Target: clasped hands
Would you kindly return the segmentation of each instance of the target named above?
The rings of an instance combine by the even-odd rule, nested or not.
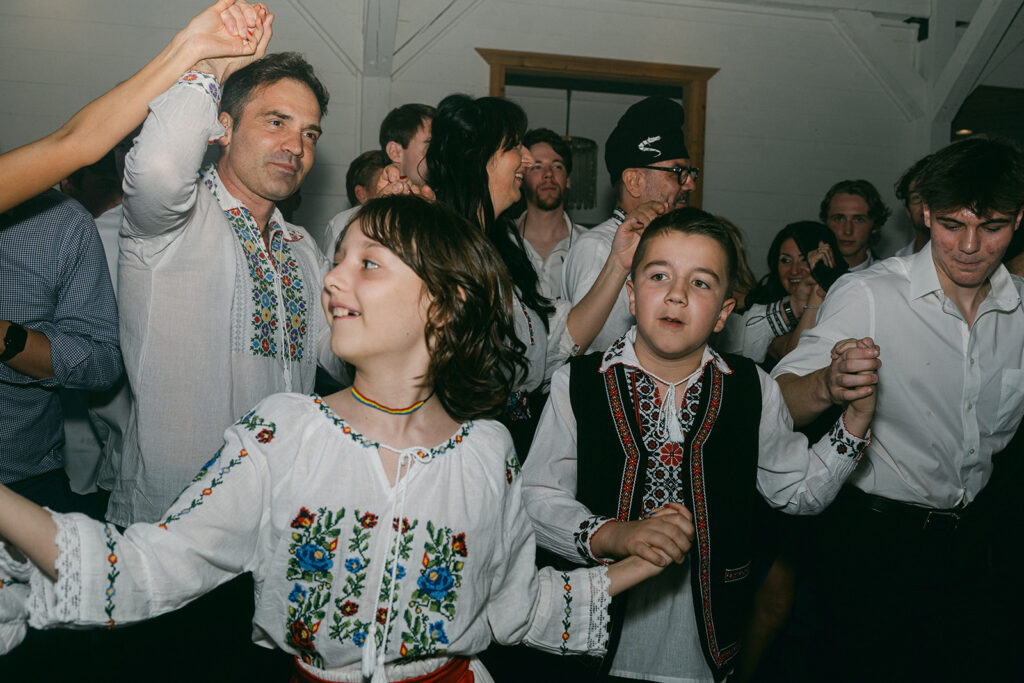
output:
[[[619,559],[634,556],[662,569],[670,564],[684,562],[693,542],[695,532],[691,512],[681,503],[668,503],[649,516],[641,520],[624,522],[614,520],[603,525],[595,532],[590,541],[592,551],[595,557]]]

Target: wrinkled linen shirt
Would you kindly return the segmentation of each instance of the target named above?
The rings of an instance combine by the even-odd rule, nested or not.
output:
[[[340,375],[340,364],[329,351],[330,332],[321,309],[320,292],[327,265],[313,239],[302,229],[286,223],[276,208],[271,219],[268,251],[247,209],[224,189],[213,167],[200,168],[207,145],[225,132],[217,120],[220,85],[210,75],[190,71],[150,105],[150,113],[126,161],[118,283],[121,340],[133,400],[120,457],[109,467],[117,476],[106,518],[121,525],[158,518],[220,441],[224,430],[261,399],[278,391],[312,392],[318,359],[335,377]]]
[[[254,639],[295,655],[311,673],[330,680],[359,680],[384,667],[390,681],[431,672],[452,656],[478,654],[493,640],[507,644],[522,640],[549,651],[603,653],[608,635],[608,580],[604,566],[567,572],[534,567],[534,532],[522,504],[519,468],[507,430],[497,422],[486,420],[464,422],[448,440],[435,446],[400,449],[397,484],[391,485],[378,455],[379,444],[359,434],[315,395],[281,394],[270,396],[226,431],[224,444],[157,524],[136,524],[121,534],[113,527],[77,514],[56,515],[59,581],[53,583],[27,563],[16,563],[0,549],[0,641],[0,646],[23,619],[26,604],[34,628],[63,624],[116,625],[170,611],[242,572],[251,571],[255,581]]]

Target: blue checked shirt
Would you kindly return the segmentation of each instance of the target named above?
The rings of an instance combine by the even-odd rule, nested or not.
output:
[[[94,221],[81,205],[52,189],[0,216],[0,318],[45,334],[50,342],[54,377],[40,380],[24,375],[0,362],[0,483],[15,482],[62,467],[64,438],[58,386],[93,391],[107,389],[124,371],[119,347],[117,309],[102,247]]]

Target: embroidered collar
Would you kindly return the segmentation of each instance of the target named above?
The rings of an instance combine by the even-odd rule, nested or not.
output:
[[[203,167],[200,172],[200,178],[203,184],[211,193],[218,202],[224,212],[228,212],[235,209],[241,210],[242,214],[251,218],[251,212],[243,203],[228,192],[221,180],[217,171],[215,162],[210,162]],[[281,230],[286,241],[295,241],[302,239],[302,235],[291,230],[288,226],[276,205],[269,221],[268,240],[277,230]],[[254,219],[250,220],[252,226],[259,232]]]
[[[622,365],[636,369],[647,375],[652,376],[650,372],[642,366],[637,358],[634,345],[636,338],[636,325],[634,325],[619,338],[604,354],[599,371],[603,374],[615,365]],[[719,370],[725,374],[731,374],[732,370],[726,361],[709,345],[705,345],[703,355],[699,366],[691,377],[699,377],[708,363],[713,362]]]

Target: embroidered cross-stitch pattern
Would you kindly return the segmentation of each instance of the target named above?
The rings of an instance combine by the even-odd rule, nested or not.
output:
[[[314,514],[303,506],[289,525],[292,529],[286,578],[294,583],[289,596],[288,616],[285,624],[287,641],[295,647],[303,661],[318,667],[323,667],[323,658],[315,649],[314,638],[326,613],[326,607],[329,602],[331,586],[334,581],[334,555],[340,534],[340,523],[345,515],[345,508],[332,512],[322,507]]]
[[[465,533],[454,533],[452,529],[445,527],[437,528],[429,520],[426,529],[430,539],[425,544],[420,575],[403,618],[407,628],[402,633],[402,651],[405,656],[416,657],[433,656],[444,652],[449,641],[445,629],[444,622],[455,618],[458,590],[461,586],[462,574],[468,554],[468,548]],[[440,617],[435,622],[430,619]]]

